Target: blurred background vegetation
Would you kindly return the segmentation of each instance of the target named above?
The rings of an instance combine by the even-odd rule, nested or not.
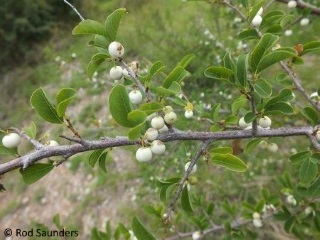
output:
[[[43,125],[29,105],[29,97],[36,88],[44,87],[52,97],[60,87],[74,87],[78,92],[77,107],[72,108],[71,114],[77,128],[88,130],[83,135],[91,138],[105,134],[97,130],[96,126],[101,125],[112,135],[112,122],[108,121],[106,106],[107,93],[112,84],[103,70],[108,70],[110,66],[103,66],[92,81],[87,78],[85,68],[95,50],[85,45],[90,39],[86,37],[76,37],[71,34],[72,29],[79,21],[78,15],[62,1],[52,0],[42,1],[22,0],[20,1],[1,1],[0,12],[0,85],[2,100],[0,104],[0,113],[1,127],[14,126],[19,127],[28,125],[31,120],[36,122],[43,134],[49,131],[51,135],[60,134],[61,128],[53,128]],[[159,60],[165,63],[168,73],[184,55],[193,53],[197,56],[187,69],[192,73],[185,83],[185,90],[190,100],[197,99],[196,105],[209,107],[218,102],[222,102],[225,107],[230,100],[235,98],[233,90],[223,84],[206,79],[203,74],[204,69],[211,65],[219,64],[226,50],[236,54],[250,50],[250,43],[240,42],[236,39],[237,33],[248,25],[230,10],[223,6],[201,2],[188,2],[173,0],[160,1],[156,0],[70,0],[85,18],[101,21],[116,8],[126,7],[128,12],[120,26],[118,40],[122,42],[126,50],[126,61],[138,60],[141,64],[141,69],[147,68],[152,63]],[[124,184],[129,188],[132,182],[136,186],[131,197],[137,199],[148,197],[151,203],[158,195],[149,196],[155,187],[139,181],[148,175],[156,177],[170,177],[180,173],[188,157],[195,149],[194,144],[186,142],[180,145],[172,144],[167,152],[176,152],[176,154],[166,155],[158,166],[129,164],[131,169],[116,165],[109,159],[111,168],[119,166],[119,171],[110,172],[106,175],[99,171],[91,169],[83,160],[87,158],[88,154],[74,158],[68,166],[72,172],[82,165],[92,184],[83,183],[97,198],[90,201],[90,195],[85,196],[68,219],[71,224],[81,228],[80,216],[87,209],[93,208],[104,199],[101,194],[106,184],[117,193],[119,183],[117,178],[121,173]],[[213,200],[222,202],[226,195],[232,200],[245,196],[253,203],[255,194],[263,185],[273,186],[277,177],[286,169],[291,169],[290,164],[286,160],[291,152],[305,149],[309,143],[301,143],[293,151],[290,146],[297,143],[297,138],[292,138],[282,144],[281,154],[266,156],[263,151],[256,151],[253,155],[244,153],[242,158],[246,159],[253,166],[248,173],[241,175],[227,172],[223,174],[221,169],[206,168],[205,162],[199,164],[201,173],[198,180],[204,182],[203,189],[195,189],[195,193],[201,195],[204,190],[214,189],[211,193],[204,196],[205,200]],[[293,46],[297,44],[320,39],[320,21],[316,21],[317,16],[311,16],[311,24],[303,29],[299,24],[292,26],[293,36],[284,37],[280,45]],[[297,71],[301,76],[308,91],[317,90],[320,80],[318,66],[319,56],[311,55],[306,61],[306,65],[298,66]],[[21,194],[26,188],[20,178],[9,181],[9,193],[12,187],[17,194]],[[15,201],[0,212],[0,219],[13,213],[20,203]],[[45,190],[46,183],[44,179],[42,188],[32,200],[42,204],[41,200],[50,193]],[[124,203],[119,209],[119,219],[124,220],[127,211],[134,211]],[[198,128],[186,120],[181,120],[180,125],[183,129]],[[270,7],[280,9],[286,12],[298,10],[288,10],[285,5],[276,3]],[[294,119],[275,119],[274,124],[293,123]],[[268,71],[265,75],[273,77],[279,68]],[[210,128],[210,124],[202,123],[197,127]],[[78,199],[76,193],[70,197]],[[217,222],[222,215],[217,215]],[[215,173],[221,177],[214,178]]]

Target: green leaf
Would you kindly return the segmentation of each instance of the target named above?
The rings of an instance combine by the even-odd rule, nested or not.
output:
[[[131,235],[128,229],[121,223],[119,223],[114,235],[114,238],[117,240],[121,239],[120,238],[120,235],[123,235],[124,237],[124,239],[129,239]],[[123,239],[122,237],[121,240]]]
[[[253,86],[254,90],[261,98],[265,98],[270,97],[270,96],[272,93],[272,88],[270,84],[264,79],[260,78]]]
[[[130,129],[130,130],[128,134],[129,140],[134,140],[140,137],[141,131],[143,128],[145,121],[146,123],[147,114],[144,112],[140,110],[134,110],[128,114],[128,119],[132,124],[134,127]]]
[[[232,115],[236,115],[240,108],[241,108],[247,104],[248,100],[246,96],[244,95],[242,95],[233,102],[231,107]]]
[[[149,72],[149,73],[145,81],[149,81],[156,75],[162,71],[165,67],[164,63],[160,61],[158,61],[154,63],[153,64],[150,69]]]
[[[255,114],[251,112],[247,112],[244,117],[244,119],[246,123],[250,123],[254,121],[253,120],[257,117],[256,116]]]
[[[107,173],[106,164],[106,159],[108,152],[103,152],[99,157],[99,166],[102,171],[106,173]]]
[[[105,36],[107,37],[106,32],[102,24],[98,22],[93,20],[88,19],[82,21],[76,26],[73,28],[72,33],[73,35],[86,34],[96,34],[100,35]]]
[[[280,24],[277,24],[273,25],[267,28],[265,32],[268,33],[269,33],[280,36],[281,34],[282,36],[283,30],[283,29]]]
[[[121,20],[123,16],[126,12],[126,9],[124,8],[120,8],[118,9],[117,9],[107,17],[104,24],[106,31],[106,35],[107,39],[111,42],[116,40],[118,28]]]
[[[245,54],[240,54],[242,55],[238,56],[236,67],[236,76],[237,80],[240,84],[241,86],[246,87],[247,83],[247,55]]]
[[[18,153],[17,148],[10,148],[4,147],[1,143],[0,145],[0,155],[17,155]]]
[[[63,118],[58,115],[56,107],[48,100],[43,89],[42,88],[38,88],[38,89],[34,91],[30,99],[31,105],[42,118],[50,123],[59,124],[63,123]]]
[[[303,116],[307,118],[310,123],[314,126],[317,125],[319,119],[318,116],[318,112],[316,111],[311,107],[306,107],[304,108],[300,111]]]
[[[74,89],[70,88],[65,88],[60,90],[56,97],[56,99],[58,103],[57,110],[57,112],[60,117],[64,117],[65,113],[67,108],[71,102],[75,97],[76,96],[76,92]]]
[[[157,96],[158,95],[162,97],[174,95],[177,94],[173,91],[168,89],[161,86],[158,86],[156,89]]]
[[[183,190],[181,194],[181,205],[183,210],[188,213],[192,213],[193,211],[190,201],[189,196],[188,189],[186,185],[183,189]]]
[[[159,209],[160,208],[157,209],[154,207],[150,205],[146,205],[145,207],[144,205],[144,211],[149,214],[152,215],[153,215],[161,219],[162,218],[161,211],[162,209],[161,208]]]
[[[312,197],[319,197],[320,195],[320,177],[318,177],[312,184],[308,189],[308,195]]]
[[[238,40],[244,40],[242,41],[247,40],[258,39],[260,38],[259,35],[255,29],[247,29],[241,32],[237,35]]]
[[[294,97],[294,96],[291,90],[287,89],[282,89],[280,93],[276,96],[271,99],[266,103],[265,107],[269,107],[267,106],[272,105],[275,103],[280,102],[287,102],[291,101]]]
[[[235,156],[231,154],[213,154],[212,156],[212,160],[215,165],[218,165],[226,168],[232,171],[239,172],[244,172],[247,170],[247,166],[242,160]]]
[[[164,81],[162,85],[163,88],[167,88],[168,89],[174,81],[179,83],[188,75],[188,71],[186,71],[183,67],[179,66],[175,68],[174,68],[166,78]]]
[[[28,127],[24,128],[24,132],[30,137],[34,139],[36,138],[37,132],[37,128],[34,122],[32,121]]]
[[[253,6],[249,13],[248,21],[251,22],[258,12],[260,8],[264,5],[265,0],[263,0],[259,2]]]
[[[93,168],[101,155],[103,153],[104,149],[98,149],[96,150],[95,150],[90,154],[89,159],[89,165]]]
[[[160,103],[156,102],[147,102],[149,103],[145,103],[141,105],[139,109],[142,111],[143,111],[148,115],[153,114],[151,113],[157,112],[161,110],[162,110],[163,106]]]
[[[221,154],[233,154],[233,149],[230,147],[217,147],[219,148],[214,148],[210,150],[210,153],[213,154],[218,154],[216,153]]]
[[[138,219],[137,217],[134,217],[132,221],[132,229],[135,235],[138,240],[156,240],[156,239],[141,223]]]
[[[279,37],[269,33],[265,33],[267,34],[264,34],[258,43],[253,50],[250,56],[249,61],[251,68],[253,72],[257,72],[257,68],[261,60],[267,51],[278,41]]]
[[[317,176],[318,171],[318,167],[317,164],[313,163],[310,159],[305,159],[302,164],[299,171],[299,175],[300,181],[304,184],[308,184],[312,182]]]
[[[217,103],[212,107],[211,111],[210,116],[211,114],[211,119],[212,119],[214,123],[218,122],[219,118],[219,114],[221,107],[221,103]]]
[[[277,49],[265,55],[261,60],[257,67],[256,72],[257,73],[258,73],[274,64],[279,62],[287,58],[296,56],[297,54],[297,53],[294,49],[290,48],[279,48],[281,49]]]
[[[178,62],[177,66],[182,66],[180,67],[186,68],[190,63],[196,56],[195,54],[189,54],[185,56],[184,56],[181,61]]]
[[[105,54],[109,54],[107,50],[109,45],[109,43],[108,39],[104,36],[99,35],[95,35],[95,37],[93,41],[88,44],[99,48],[100,48],[101,51],[101,48],[105,50],[106,50]]]
[[[63,225],[62,227],[60,220],[60,216],[58,212],[53,218],[53,222],[57,228],[57,229],[61,230],[59,229],[62,229]]]
[[[43,177],[51,171],[54,167],[52,163],[36,163],[28,167],[24,170],[21,168],[19,171],[22,176],[24,181],[28,184],[31,184],[37,181]]]
[[[271,105],[267,105],[269,106],[265,107],[264,112],[266,114],[274,114],[279,112],[285,114],[289,115],[293,113],[293,109],[291,105],[285,102],[278,102]]]
[[[311,152],[309,151],[302,151],[304,152],[300,152],[290,156],[289,158],[293,165],[296,165],[301,163],[305,160],[309,158],[310,158],[311,154]]]
[[[110,58],[110,55],[103,53],[98,53],[94,55],[93,56],[91,60],[88,64],[87,69],[87,74],[89,78],[89,79],[93,79],[92,78],[94,74],[102,63],[107,59]]]
[[[300,57],[301,56],[310,52],[312,52],[320,49],[320,41],[313,41],[306,43],[302,46],[304,47],[303,51],[300,53]]]
[[[260,26],[260,29],[271,26],[275,24],[279,24],[281,21],[286,15],[283,11],[278,10],[274,10],[269,12],[268,12],[263,16],[263,20]]]
[[[205,70],[204,75],[209,78],[211,78],[217,80],[221,80],[230,82],[230,80],[233,76],[234,75],[232,71],[229,69],[224,67],[218,66],[211,66],[213,67],[209,67]]]
[[[250,153],[255,147],[259,145],[259,143],[263,140],[261,139],[254,139],[252,140],[246,144],[246,146],[244,150],[245,153]]]
[[[131,108],[127,91],[125,87],[126,86],[124,86],[120,84],[113,87],[110,93],[109,100],[109,109],[112,116],[115,121],[120,125],[126,127],[133,127],[135,126],[132,122],[127,119],[128,115],[131,111]]]
[[[232,53],[228,52],[224,55],[223,60],[223,66],[228,69],[232,71],[233,72],[235,71],[236,67],[236,66],[231,56],[231,54]]]

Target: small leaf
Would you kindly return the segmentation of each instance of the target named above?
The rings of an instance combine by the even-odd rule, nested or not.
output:
[[[241,108],[247,104],[248,102],[248,100],[246,96],[244,95],[242,95],[233,102],[231,107],[232,115],[236,115],[240,108]]]
[[[260,9],[264,4],[265,0],[263,0],[259,2],[253,6],[249,13],[248,21],[251,22],[256,15]]]
[[[101,155],[103,153],[104,149],[98,149],[96,150],[95,150],[90,154],[89,159],[89,165],[93,168]]]
[[[247,123],[249,123],[253,122],[253,121],[256,117],[256,115],[255,114],[251,112],[247,112],[244,117],[244,121]]]
[[[310,158],[311,154],[311,152],[309,151],[302,151],[304,152],[300,152],[290,156],[290,158],[289,158],[293,165],[296,165],[301,163],[305,160],[309,158]]]
[[[58,114],[56,108],[47,98],[43,89],[42,88],[38,88],[38,89],[34,91],[30,99],[31,105],[42,118],[50,123],[59,124],[63,123],[63,118],[58,116]]]
[[[249,61],[251,68],[253,72],[257,72],[257,68],[261,60],[267,51],[278,41],[279,37],[269,33],[265,33],[267,34],[264,34],[258,43],[255,47],[250,56]]]
[[[272,93],[272,88],[270,84],[264,79],[260,78],[253,86],[255,91],[261,98],[265,98],[269,97]]]
[[[119,84],[119,85],[114,86],[111,91],[109,97],[109,109],[112,116],[115,121],[120,125],[126,127],[133,127],[135,126],[132,122],[127,119],[128,115],[131,111],[131,108],[127,91],[124,85]]]
[[[60,220],[60,216],[58,212],[53,218],[53,222],[58,229],[62,229],[63,225],[62,227]]]
[[[223,154],[233,154],[233,149],[230,147],[217,147],[219,148],[214,148],[210,150],[210,153],[213,154],[218,154],[216,153]]]
[[[18,153],[17,148],[10,148],[4,147],[1,143],[0,145],[0,155],[17,155]]]
[[[246,87],[247,83],[247,55],[245,54],[240,54],[242,55],[238,56],[236,67],[236,77],[241,86]]]
[[[190,63],[196,56],[195,54],[189,54],[185,56],[184,56],[182,60],[178,62],[177,66],[182,66],[180,67],[186,68]]]
[[[74,89],[70,88],[63,88],[65,89],[61,89],[59,93],[57,94],[56,99],[58,103],[57,110],[58,115],[61,117],[63,117],[65,114],[67,108],[71,102],[75,97],[76,96],[76,92]]]
[[[320,195],[320,177],[318,177],[312,184],[308,189],[308,191],[307,191],[309,196],[314,197],[319,197]]]
[[[22,176],[24,181],[28,184],[31,184],[37,181],[43,177],[51,171],[54,167],[52,163],[37,163],[27,167],[24,171],[22,168],[18,171],[20,172]]]
[[[77,26],[76,25],[72,31],[73,36],[74,35],[85,34],[96,34],[100,35],[105,36],[107,37],[106,32],[102,24],[98,22],[93,20],[88,19],[81,21]]]
[[[302,164],[299,171],[299,176],[300,180],[303,184],[307,184],[313,181],[317,177],[318,169],[317,164],[316,164],[309,160],[311,159],[306,159]]]
[[[165,67],[164,63],[160,61],[158,61],[154,63],[153,64],[150,69],[149,72],[149,73],[145,81],[149,81],[156,75],[162,71]]]
[[[305,43],[303,46],[303,50],[300,55],[301,56],[310,52],[315,51],[320,49],[320,41],[310,41],[312,42]]]
[[[124,8],[121,8],[117,9],[107,17],[104,24],[106,31],[106,35],[107,39],[111,42],[116,40],[117,33],[120,23],[121,20],[123,16],[126,12],[126,9]]]
[[[242,41],[246,40],[259,39],[259,36],[256,30],[254,29],[247,29],[239,33],[237,37],[239,39],[237,40],[242,40]]]
[[[236,66],[231,56],[231,53],[229,52],[225,54],[223,58],[223,66],[228,69],[234,72],[235,72]]]
[[[141,223],[138,219],[137,217],[134,217],[132,221],[132,229],[135,235],[138,240],[156,240],[156,238],[152,235],[151,234]]]
[[[30,137],[34,139],[36,138],[37,132],[37,128],[34,122],[32,121],[28,127],[24,128],[24,132]]]
[[[188,75],[188,71],[186,71],[183,67],[179,66],[175,68],[174,68],[166,78],[161,86],[165,88],[169,88],[174,81],[179,83]]]
[[[130,130],[128,134],[129,140],[134,140],[140,137],[142,128],[143,128],[145,121],[146,123],[147,114],[144,112],[140,110],[134,110],[128,114],[128,119],[132,124],[134,127],[130,129]]]
[[[269,105],[265,107],[264,112],[266,114],[272,114],[280,112],[281,113],[289,115],[293,113],[293,109],[291,105],[285,102],[276,102],[275,104]]]
[[[221,80],[230,82],[230,80],[233,76],[233,72],[229,69],[224,67],[218,66],[211,66],[213,67],[209,67],[205,70],[204,75],[209,78],[211,78],[217,80]]]
[[[245,153],[249,153],[252,152],[253,149],[259,145],[259,143],[263,140],[261,139],[253,139],[255,140],[251,140],[248,144],[247,142],[245,149],[244,150]]]
[[[316,111],[311,107],[306,107],[301,110],[301,114],[308,119],[309,122],[314,126],[318,123],[318,119],[319,120],[317,111]]]
[[[244,172],[247,170],[247,166],[242,160],[235,156],[231,154],[213,154],[212,156],[212,160],[214,164],[224,167],[232,171],[239,172]]]
[[[217,103],[212,107],[211,112],[211,119],[212,119],[214,123],[218,122],[219,118],[219,114],[221,107],[221,103]]]
[[[153,114],[151,113],[157,112],[161,110],[162,110],[163,106],[160,103],[156,102],[147,102],[149,103],[145,103],[141,105],[139,109],[142,111],[143,111],[148,115]]]
[[[275,103],[280,102],[287,102],[291,101],[294,97],[294,96],[291,90],[289,89],[282,89],[280,93],[276,96],[271,99],[266,103],[265,107],[269,107],[267,106],[272,105]]]
[[[192,213],[193,211],[190,201],[189,196],[188,189],[186,185],[183,189],[181,196],[181,205],[183,210],[188,213]]]
[[[99,166],[102,171],[106,173],[107,173],[106,164],[106,159],[108,152],[103,152],[99,157]]]

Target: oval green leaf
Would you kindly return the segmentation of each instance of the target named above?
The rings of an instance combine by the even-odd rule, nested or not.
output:
[[[235,156],[231,154],[213,154],[212,157],[212,162],[216,165],[218,165],[226,168],[232,171],[239,172],[244,172],[246,171],[248,167],[247,166],[242,160]]]
[[[179,83],[180,82],[188,75],[188,71],[186,71],[183,67],[179,66],[175,68],[174,68],[166,78],[163,83],[162,86],[164,88],[169,88],[174,81]]]
[[[56,97],[57,103],[58,101],[57,112],[60,117],[63,117],[65,114],[67,108],[71,102],[75,97],[76,96],[76,92],[74,89],[70,88],[65,88],[60,90]]]
[[[253,86],[255,91],[261,98],[265,98],[270,97],[270,96],[272,93],[272,88],[270,84],[264,79],[259,79]]]
[[[137,217],[134,217],[132,221],[132,229],[135,235],[138,240],[156,240],[156,239],[141,223],[138,219]]]
[[[310,159],[305,159],[307,160],[304,160],[300,168],[299,172],[299,176],[300,180],[303,184],[307,184],[312,182],[317,176],[318,172],[318,168],[317,164],[313,163]]]
[[[204,75],[209,78],[211,78],[217,80],[221,80],[230,82],[230,80],[233,76],[234,75],[232,71],[229,69],[224,67],[218,66],[212,66],[210,67],[209,67],[204,71]]]
[[[111,42],[116,40],[118,28],[119,28],[120,22],[124,14],[126,13],[126,9],[124,8],[121,8],[117,9],[109,15],[106,19],[104,24],[105,26],[106,31],[106,35],[107,39]]]
[[[318,112],[311,107],[306,107],[301,110],[301,114],[308,119],[308,120],[314,127],[318,122],[319,118],[318,116]]]
[[[188,213],[192,213],[193,211],[190,201],[188,190],[187,186],[186,185],[183,189],[183,190],[181,194],[181,205],[183,210]]]
[[[81,21],[77,26],[76,25],[72,31],[73,36],[74,35],[85,34],[96,34],[100,35],[105,36],[107,37],[106,32],[102,24],[98,22],[93,20],[88,19]]]
[[[24,171],[22,168],[18,171],[20,172],[22,176],[24,181],[28,184],[31,184],[37,181],[43,177],[51,171],[54,167],[52,163],[37,163],[27,167]]]

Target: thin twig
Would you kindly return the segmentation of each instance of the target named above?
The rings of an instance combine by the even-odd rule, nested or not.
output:
[[[44,147],[44,145],[38,141],[34,139],[29,136],[23,131],[13,127],[8,128],[11,130],[12,130],[28,141],[38,150]]]
[[[224,4],[226,5],[233,10],[239,14],[243,19],[247,19],[246,15],[242,13],[239,9],[230,3],[230,1],[226,0],[224,0],[223,3]]]
[[[73,10],[74,11],[75,11],[77,15],[78,15],[81,20],[81,21],[86,20],[84,18],[79,12],[74,5],[73,5],[66,0],[64,0],[65,3],[70,6]]]

